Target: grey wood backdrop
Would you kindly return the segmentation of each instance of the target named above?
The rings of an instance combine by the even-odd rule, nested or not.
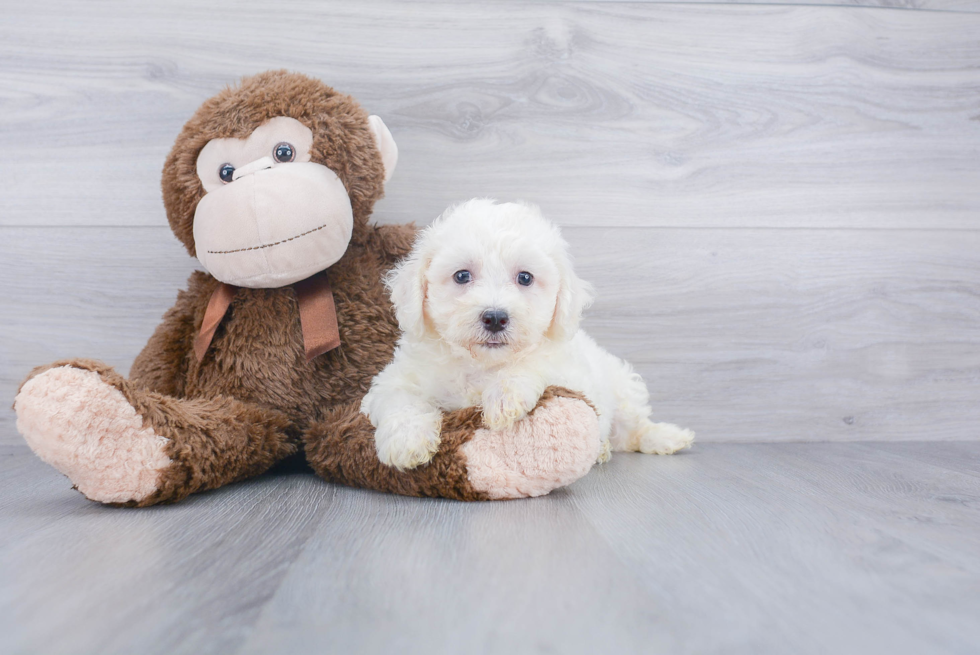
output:
[[[386,120],[401,148],[399,168],[375,214],[378,222],[428,222],[450,203],[479,195],[533,200],[565,227],[581,272],[600,292],[585,325],[607,347],[632,361],[647,380],[659,417],[692,426],[703,441],[980,439],[980,0],[869,1],[845,4],[607,3],[417,3],[181,2],[131,3],[3,2],[0,8],[0,332],[0,399],[8,408],[20,379],[35,365],[68,355],[99,358],[126,370],[194,265],[167,229],[159,191],[159,170],[175,135],[200,102],[241,75],[282,67],[308,73],[352,94]],[[0,443],[18,443],[10,410],[3,410]]]

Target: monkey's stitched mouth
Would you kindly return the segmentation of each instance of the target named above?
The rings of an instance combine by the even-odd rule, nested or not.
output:
[[[228,254],[262,249],[271,247],[295,240],[325,228],[328,224],[325,224],[289,238],[278,241],[273,243],[250,247],[232,250],[220,251],[207,250],[208,254]]]

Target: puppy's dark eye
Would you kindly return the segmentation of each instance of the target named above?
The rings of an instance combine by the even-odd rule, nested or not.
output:
[[[219,176],[223,183],[230,183],[233,179],[233,175],[235,171],[235,167],[228,163],[222,165],[219,169]]]
[[[471,281],[471,273],[466,270],[460,270],[454,274],[453,278],[456,283],[461,285],[466,284]]]
[[[275,146],[273,154],[276,161],[280,163],[287,163],[292,161],[295,157],[295,152],[293,146],[286,142],[281,142]]]
[[[533,277],[531,273],[524,271],[517,274],[517,281],[519,285],[526,286],[530,286],[533,280]]]

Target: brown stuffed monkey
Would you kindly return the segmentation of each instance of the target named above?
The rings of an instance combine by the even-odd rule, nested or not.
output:
[[[171,230],[208,272],[196,271],[134,363],[128,380],[100,362],[75,358],[36,368],[22,385],[15,401],[18,429],[37,455],[66,475],[85,496],[98,502],[139,506],[173,501],[262,473],[287,456],[303,451],[311,467],[326,480],[400,494],[474,500],[541,495],[578,479],[589,470],[599,454],[598,424],[592,407],[576,392],[550,388],[529,416],[504,433],[483,429],[479,408],[446,414],[439,453],[426,465],[404,472],[382,465],[376,457],[372,426],[358,409],[373,377],[390,361],[399,330],[381,277],[413,244],[413,226],[373,226],[367,222],[398,157],[394,141],[381,119],[369,115],[352,99],[307,76],[280,71],[256,75],[206,101],[185,126],[166,161],[161,186]]]

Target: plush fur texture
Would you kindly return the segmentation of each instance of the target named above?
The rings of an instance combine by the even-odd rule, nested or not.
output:
[[[476,199],[451,209],[420,234],[411,253],[392,273],[389,280],[396,311],[404,331],[392,361],[375,379],[361,407],[375,427],[379,459],[405,470],[426,462],[440,445],[440,413],[480,404],[487,426],[494,430],[508,429],[527,415],[549,385],[558,385],[584,392],[598,410],[603,461],[612,450],[632,450],[665,455],[690,446],[695,433],[667,423],[651,423],[646,385],[627,363],[602,349],[578,327],[583,308],[591,301],[591,288],[574,273],[567,246],[558,229],[533,206]]]
[[[467,500],[502,499],[544,495],[556,488],[567,485],[585,475],[594,463],[599,450],[596,412],[580,393],[553,386],[546,390],[528,421],[521,422],[507,430],[492,433],[482,427],[482,415],[477,407],[444,414],[441,424],[442,439],[439,448],[427,465],[410,471],[398,471],[380,463],[376,455],[372,429],[367,418],[352,405],[339,408],[329,421],[314,426],[306,435],[307,454],[316,471],[325,478],[351,485],[406,495],[446,497]]]
[[[397,260],[409,252],[415,231],[412,226],[374,226],[367,223],[374,204],[382,195],[385,170],[366,112],[352,99],[309,77],[278,71],[252,77],[206,101],[181,131],[163,169],[163,193],[168,219],[175,235],[194,255],[193,226],[195,208],[205,192],[196,170],[198,153],[212,138],[245,137],[270,117],[285,116],[299,120],[313,131],[312,160],[336,172],[350,196],[355,224],[347,252],[326,271],[333,290],[342,345],[307,362],[294,288],[239,289],[201,362],[194,356],[193,343],[218,280],[203,272],[195,272],[131,368],[129,380],[97,361],[74,359],[36,368],[22,387],[15,402],[22,431],[39,456],[53,464],[95,501],[142,506],[171,501],[259,474],[280,460],[303,450],[314,469],[330,480],[392,492],[470,500],[495,497],[492,485],[474,486],[470,478],[492,480],[492,472],[468,465],[461,445],[483,437],[472,409],[446,414],[443,445],[431,465],[406,474],[381,465],[373,453],[373,428],[357,411],[374,375],[390,361],[400,331],[381,279]],[[557,426],[553,418],[539,423],[531,416],[523,432],[512,437],[532,453],[534,440],[558,437],[584,450],[596,439],[594,426],[582,422],[564,426],[561,435],[548,435]],[[549,485],[540,481],[544,473],[564,485],[584,473],[577,462],[553,460],[550,471],[533,470],[525,477],[537,492]],[[521,464],[502,456],[501,460],[521,480]],[[79,398],[96,398],[98,410],[85,412]],[[566,396],[562,406],[584,407],[584,401]],[[546,410],[558,397],[544,400]]]
[[[366,112],[352,97],[338,92],[319,81],[302,75],[274,71],[246,78],[240,85],[228,88],[205,102],[184,127],[164,165],[162,185],[164,202],[169,222],[176,236],[194,257],[193,219],[196,208],[205,191],[197,173],[196,162],[199,153],[210,140],[218,138],[245,138],[257,127],[269,119],[282,116],[296,119],[311,129],[314,136],[310,160],[327,166],[342,180],[349,194],[355,219],[353,242],[361,244],[369,232],[367,222],[376,201],[382,197],[385,171]]]
[[[548,493],[555,488],[567,485],[587,473],[601,453],[597,416],[592,405],[574,401],[585,397],[580,394],[563,388],[548,387],[531,412],[537,422],[518,421],[512,427],[501,430],[480,429],[477,433],[479,437],[464,443],[461,450],[467,461],[472,486],[492,499],[503,499],[540,496]],[[590,426],[594,438],[586,441],[570,441],[564,436],[575,430],[577,426]],[[541,425],[547,425],[549,429],[543,430]]]
[[[156,492],[160,485],[160,474],[172,464],[166,453],[167,439],[155,433],[142,419],[120,391],[102,380],[97,372],[66,366],[50,369],[28,381],[17,398],[18,428],[32,448],[43,455],[45,461],[57,468],[70,468],[79,472],[74,481],[80,491],[90,498],[108,503],[132,501],[139,502]],[[87,439],[90,433],[102,434],[99,440]]]

